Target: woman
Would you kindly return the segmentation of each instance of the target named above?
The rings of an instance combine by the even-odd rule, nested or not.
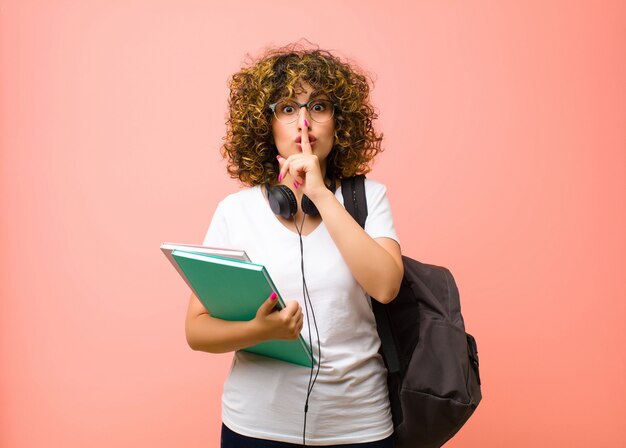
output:
[[[276,297],[270,296],[250,322],[229,322],[212,317],[195,296],[191,296],[186,322],[187,343],[195,350],[217,353],[237,351],[223,393],[222,447],[283,447],[300,446],[391,447],[393,430],[386,386],[386,371],[378,350],[380,344],[368,295],[385,304],[397,295],[403,273],[401,254],[384,185],[369,179],[365,180],[369,214],[364,231],[344,209],[340,179],[369,171],[369,164],[380,149],[381,137],[373,129],[375,114],[369,102],[369,81],[357,69],[328,52],[292,46],[272,51],[234,75],[230,83],[228,130],[223,149],[230,175],[249,187],[229,196],[219,203],[203,244],[210,246],[244,249],[254,262],[265,265],[282,296],[288,299],[285,309],[274,311]],[[311,370],[239,350],[269,339],[296,339],[305,324],[318,326],[311,334],[311,345],[320,360],[315,384],[310,391]],[[290,190],[296,199],[297,211],[277,216],[268,201],[279,184]],[[317,209],[303,214],[303,197]],[[309,307],[310,317],[301,311]]]

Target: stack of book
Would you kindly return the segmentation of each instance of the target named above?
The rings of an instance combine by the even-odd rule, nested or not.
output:
[[[258,308],[268,299],[273,291],[278,295],[278,301],[275,310],[278,311],[284,308],[285,304],[266,269],[263,265],[252,263],[244,251],[185,244],[163,243],[160,248],[177,271],[212,316],[220,319],[234,321],[248,321],[255,318]],[[309,346],[300,335],[296,340],[270,340],[244,349],[246,351],[303,366],[312,367],[315,361]]]

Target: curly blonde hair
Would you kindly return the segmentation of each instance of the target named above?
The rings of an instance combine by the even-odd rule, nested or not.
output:
[[[370,79],[358,68],[319,48],[307,49],[298,44],[292,44],[285,47],[269,50],[260,58],[233,75],[229,83],[230,90],[227,132],[221,154],[228,160],[227,170],[231,176],[250,186],[275,182],[279,170],[276,158],[278,152],[273,140],[271,124],[273,115],[268,105],[281,98],[294,96],[299,82],[303,81],[326,94],[336,106],[334,117],[335,123],[335,135],[333,148],[327,159],[327,174],[336,178],[341,178],[369,172],[371,160],[381,151],[382,135],[373,130],[373,122],[378,117],[369,101]]]

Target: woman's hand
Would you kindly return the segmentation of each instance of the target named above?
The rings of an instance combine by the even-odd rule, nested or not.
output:
[[[296,339],[300,333],[303,323],[303,315],[299,304],[296,300],[288,302],[283,310],[278,311],[274,310],[277,300],[275,293],[260,306],[255,317],[249,321],[227,321],[211,316],[197,297],[192,293],[190,299],[185,328],[187,340],[192,349],[212,353],[224,353],[244,349],[268,340],[277,339]]]
[[[275,291],[271,296],[260,306],[253,321],[265,338],[269,340],[280,339],[293,340],[299,336],[303,326],[303,314],[300,306],[297,301],[287,301],[284,309],[276,312],[275,307],[278,301]]]
[[[280,156],[277,157],[280,166],[279,181],[285,178],[288,173],[294,181],[294,188],[298,189],[301,188],[302,192],[308,196],[311,200],[315,201],[316,196],[328,190],[324,182],[319,159],[313,152],[308,133],[308,123],[304,123],[307,124],[302,128],[300,145],[303,152],[297,154],[293,154],[286,159]]]

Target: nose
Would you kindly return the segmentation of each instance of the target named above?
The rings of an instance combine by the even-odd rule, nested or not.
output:
[[[312,120],[311,121],[310,113],[309,113],[307,105],[301,105],[300,108],[298,118],[298,126],[300,130],[304,128],[309,128]],[[305,126],[305,119],[308,123],[308,126]],[[301,110],[304,109],[304,112]]]

